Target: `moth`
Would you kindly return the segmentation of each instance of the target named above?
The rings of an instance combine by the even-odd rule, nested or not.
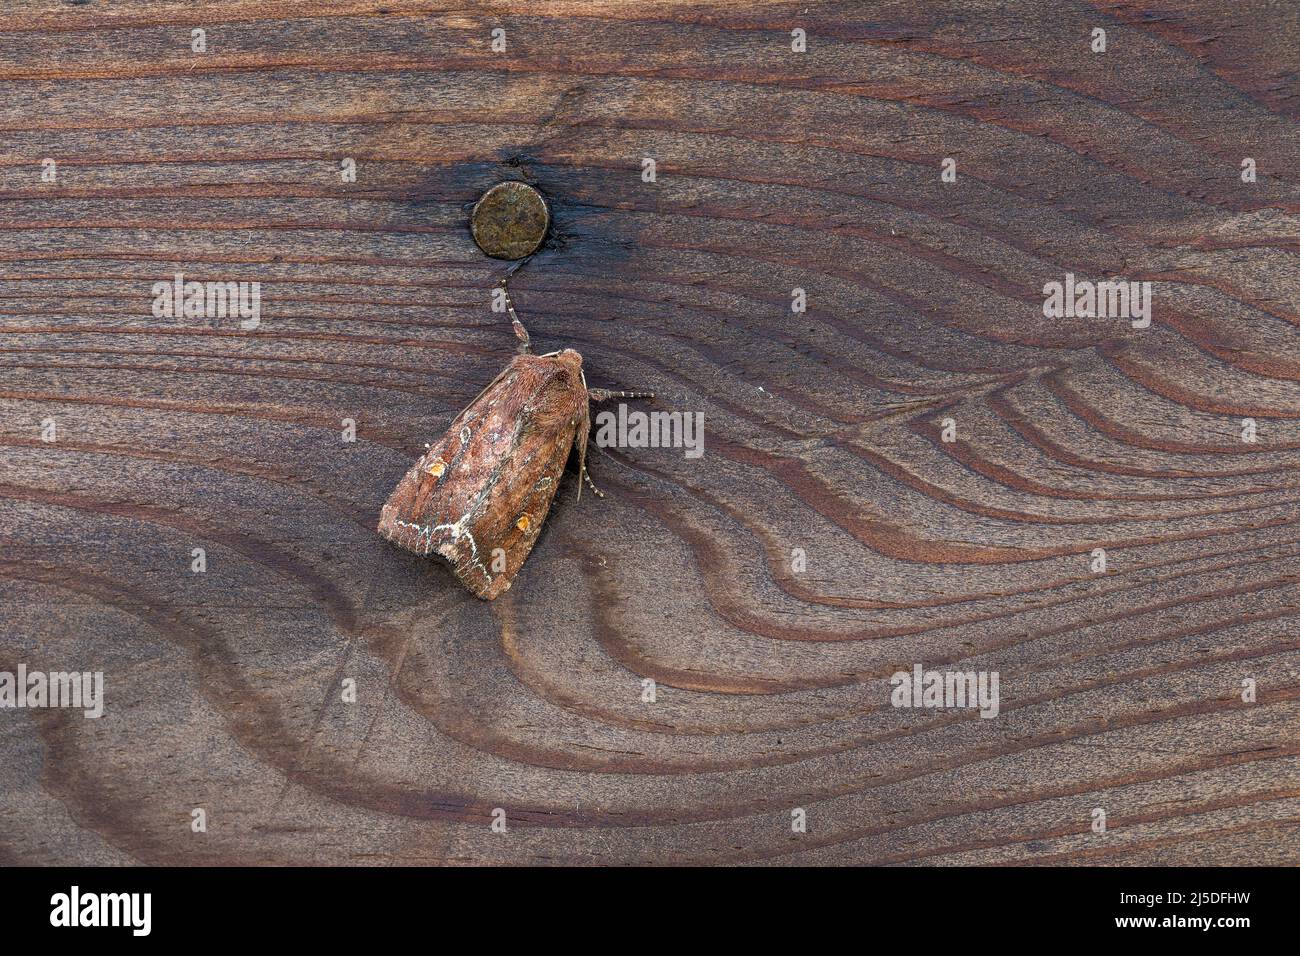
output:
[[[518,344],[518,355],[457,417],[446,432],[405,474],[381,510],[378,532],[397,546],[420,555],[436,554],[449,562],[458,580],[479,597],[490,601],[508,589],[533,547],[550,508],[571,453],[576,447],[579,473],[578,498],[584,481],[601,498],[586,468],[591,403],[620,398],[653,398],[652,392],[588,389],[579,352],[569,348],[541,355],[532,354],[530,339],[509,298],[508,276],[499,282]]]

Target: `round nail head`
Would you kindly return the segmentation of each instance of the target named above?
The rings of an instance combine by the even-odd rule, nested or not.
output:
[[[520,259],[536,251],[545,237],[549,222],[549,210],[543,197],[536,189],[522,182],[510,181],[500,183],[487,190],[474,206],[470,219],[471,233],[477,245],[490,257],[508,260]]]

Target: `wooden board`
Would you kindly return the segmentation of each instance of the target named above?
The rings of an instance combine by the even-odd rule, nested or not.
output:
[[[0,861],[26,863],[510,863],[1279,864],[1300,862],[1300,340],[1300,25],[1293,5],[1262,2],[657,3],[652,1],[443,4],[437,0],[187,3],[40,0],[0,10],[0,669],[103,671],[107,712],[95,721],[67,708],[0,711]],[[571,471],[537,547],[509,593],[489,605],[462,590],[444,567],[394,549],[373,533],[380,505],[409,464],[508,360],[515,340],[488,295],[505,268],[472,245],[468,206],[503,178],[532,182],[552,203],[552,237],[515,282],[515,299],[539,349],[578,348],[592,386],[655,389],[655,408],[704,414],[704,456],[673,448],[617,448],[591,462],[607,498],[581,497]],[[915,666],[1000,674],[1000,713],[891,707],[891,674]],[[1152,283],[1151,327],[1116,318],[1043,318],[1044,285],[1067,275]],[[260,282],[260,327],[246,332],[231,318],[155,317],[153,287],[180,272],[190,281]]]

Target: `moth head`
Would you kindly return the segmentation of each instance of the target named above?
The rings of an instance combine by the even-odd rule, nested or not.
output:
[[[563,349],[557,356],[558,360],[570,366],[576,370],[581,369],[582,363],[582,357],[576,350],[570,349]]]

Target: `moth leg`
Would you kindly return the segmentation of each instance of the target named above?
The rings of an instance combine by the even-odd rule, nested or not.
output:
[[[575,437],[578,450],[579,468],[581,480],[578,486],[578,500],[581,501],[582,482],[586,483],[598,497],[605,497],[603,492],[594,485],[587,469],[586,462],[586,455],[589,437],[589,418],[585,409]]]
[[[506,307],[511,320],[513,329],[519,341],[518,352],[522,354],[531,354],[530,336],[516,314],[508,289],[508,275],[500,280],[499,285],[503,292]]]
[[[606,496],[593,482],[585,465],[585,464],[581,466],[581,473],[582,477],[585,482],[597,496],[602,498]]]
[[[647,391],[620,391],[590,388],[588,392],[589,401],[598,402],[616,399],[637,399],[641,398],[654,399],[654,393]]]

